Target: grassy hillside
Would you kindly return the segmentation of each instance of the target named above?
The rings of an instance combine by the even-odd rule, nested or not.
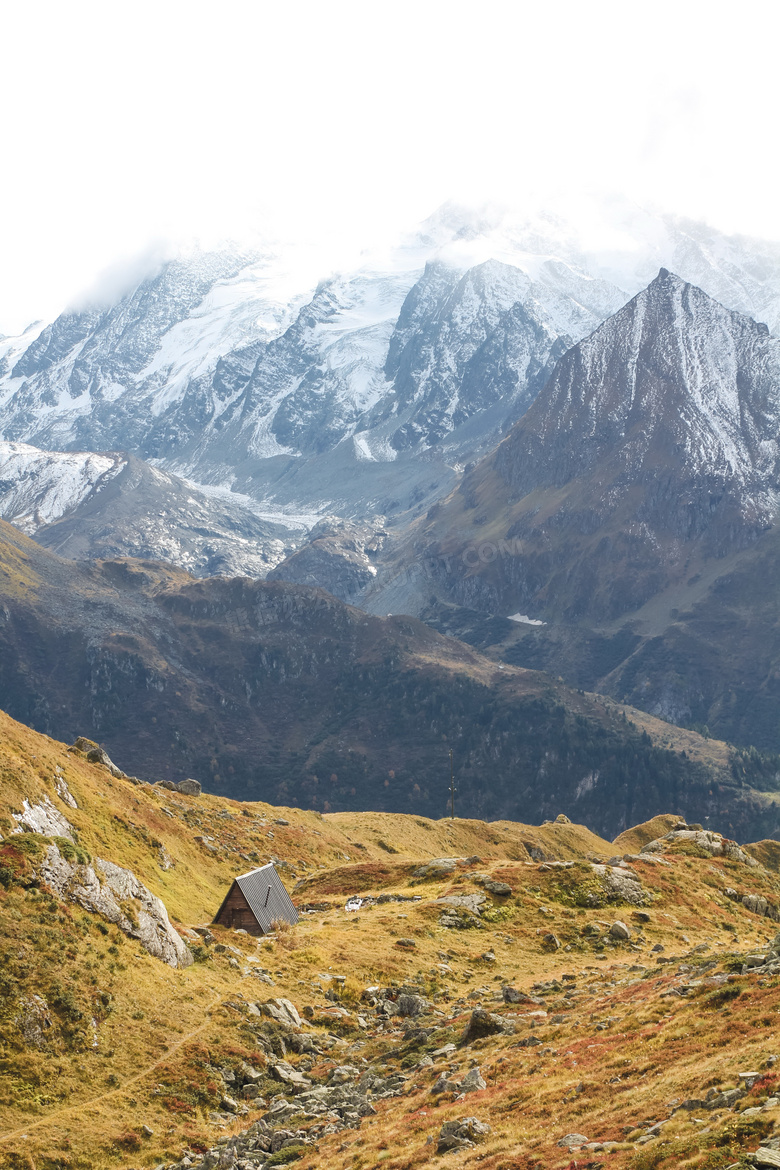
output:
[[[613,1145],[609,1165],[635,1168],[726,1165],[771,1136],[780,1112],[772,1103],[777,1076],[770,1065],[780,985],[778,975],[741,976],[745,954],[765,949],[777,926],[723,891],[758,894],[780,908],[776,842],[752,847],[770,869],[712,856],[682,838],[654,860],[629,862],[644,905],[631,904],[607,887],[592,863],[632,849],[675,821],[664,817],[612,845],[578,824],[445,821],[383,813],[318,813],[132,785],[57,743],[0,715],[0,1114],[0,1166],[40,1170],[177,1165],[186,1149],[197,1166],[205,1150],[263,1118],[272,1133],[303,1133],[307,1140],[248,1163],[398,1170],[440,1165],[435,1145],[444,1121],[471,1116],[492,1126],[482,1143],[450,1156],[452,1165],[500,1169],[570,1165],[572,1155],[557,1142],[571,1132]],[[162,900],[197,958],[187,969],[171,969],[98,915],[53,895],[34,876],[48,837],[12,833],[14,814],[47,798],[77,831],[74,859],[101,858],[128,867]],[[273,857],[300,907],[311,906],[297,926],[266,940],[215,928],[209,943],[191,929],[209,922],[233,876]],[[328,1094],[341,1077],[352,1086],[366,1073],[378,1079],[371,1112],[350,1127],[303,1116],[302,1100],[272,1072],[281,1059]],[[429,1007],[414,1019],[377,1013],[371,998],[392,985],[424,997]],[[706,1112],[676,1107],[685,1099],[702,1100],[712,1088],[738,1088],[740,1070],[762,1073],[748,1094]],[[301,1028],[285,1028],[249,1006],[282,996],[290,999],[305,1017]],[[480,1005],[515,1029],[461,1044],[473,1009]],[[224,1098],[247,1064],[257,1073],[258,1098],[233,1098],[244,1114],[226,1111]],[[440,896],[484,896],[480,916],[455,906],[459,927],[444,925]],[[432,1092],[441,1073],[456,1085],[475,1063],[486,1085],[460,1100],[455,1089]],[[629,925],[630,939],[612,940],[609,927],[617,918]],[[505,1004],[500,990],[505,984],[534,999]],[[343,908],[353,894],[369,899],[356,914]],[[506,882],[512,893],[491,893],[483,883]],[[442,857],[453,863],[415,872]],[[573,1156],[603,1163],[605,1153]],[[644,1136],[660,1120],[659,1136]]]

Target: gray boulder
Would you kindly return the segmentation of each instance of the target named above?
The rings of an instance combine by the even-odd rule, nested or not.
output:
[[[425,1013],[430,1010],[431,1005],[423,996],[416,994],[400,994],[393,1005],[393,1014],[405,1017],[414,1017]]]
[[[594,865],[593,869],[601,878],[608,896],[612,900],[618,899],[631,905],[640,906],[649,904],[652,900],[642,887],[640,877],[626,865],[610,866]]]
[[[279,997],[258,1005],[261,1014],[269,1017],[281,1024],[299,1029],[302,1025],[301,1017],[292,1002],[285,998]]]
[[[283,1061],[279,1061],[271,1067],[272,1074],[279,1080],[295,1089],[302,1089],[311,1087],[312,1082],[292,1066]]]
[[[575,1133],[569,1133],[557,1141],[557,1146],[570,1149],[580,1147],[585,1145],[590,1141],[587,1137],[581,1134]]]
[[[126,774],[114,764],[104,749],[94,742],[84,737],[78,737],[75,742],[74,747],[84,753],[88,762],[106,767],[113,777],[127,779]]]
[[[632,933],[629,927],[624,922],[617,920],[611,926],[609,932],[610,937],[617,940],[627,941],[632,937]]]
[[[763,1168],[780,1167],[780,1152],[769,1147],[761,1146],[754,1152],[747,1155],[748,1160],[756,1167]]]
[[[514,1032],[514,1023],[498,1015],[488,1012],[484,1009],[477,1008],[472,1011],[470,1019],[461,1041],[461,1045],[468,1045],[476,1040],[489,1036],[501,1034],[508,1034]]]
[[[44,998],[35,994],[28,997],[23,997],[19,1002],[18,1014],[14,1017],[13,1022],[20,1033],[25,1044],[29,1047],[44,1049],[48,1043],[53,1025],[53,1019],[48,1005]]]
[[[442,1073],[431,1088],[432,1095],[440,1095],[447,1092],[457,1092],[459,1087],[457,1083],[449,1079]]]
[[[458,895],[450,895],[439,898],[435,901],[437,905],[450,906],[465,909],[479,916],[487,900],[484,894],[476,894]]]
[[[460,1086],[460,1091],[464,1093],[469,1093],[482,1090],[487,1087],[486,1082],[481,1075],[479,1068],[475,1067],[470,1070],[463,1079]]]
[[[412,877],[423,878],[433,878],[446,877],[452,875],[455,871],[457,863],[457,859],[451,858],[440,858],[438,859],[433,859],[417,867],[412,873]]]
[[[537,997],[533,997],[509,985],[502,986],[502,995],[505,1003],[526,1003],[539,1004],[545,1002]]]
[[[188,778],[178,783],[177,788],[180,793],[192,796],[200,796],[202,793],[202,787],[199,782],[191,778]]]
[[[473,1147],[477,1143],[483,1140],[491,1131],[491,1127],[475,1118],[470,1117],[449,1121],[444,1123],[441,1129],[437,1146],[437,1153],[444,1153]]]
[[[640,850],[641,854],[662,852],[672,843],[688,842],[705,850],[713,856],[721,856],[752,867],[758,866],[758,861],[743,850],[733,841],[711,830],[693,829],[687,826],[672,831],[662,837],[648,843]]]

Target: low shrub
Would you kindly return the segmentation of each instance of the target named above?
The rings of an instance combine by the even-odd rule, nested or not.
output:
[[[271,1155],[265,1163],[266,1168],[286,1165],[298,1160],[306,1153],[309,1147],[301,1143],[300,1145],[292,1145],[284,1148]]]

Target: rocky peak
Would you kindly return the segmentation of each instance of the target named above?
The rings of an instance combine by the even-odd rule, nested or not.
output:
[[[690,515],[703,508],[708,525],[715,513],[736,512],[748,530],[767,526],[774,507],[778,473],[778,428],[780,424],[780,341],[771,337],[765,326],[725,308],[699,289],[662,268],[655,280],[586,339],[565,353],[538,399],[496,454],[496,467],[518,496],[542,488],[562,487],[577,479],[586,479],[601,497],[590,501],[603,513],[615,506],[616,498],[638,484],[661,486],[668,505],[679,514],[670,524],[683,536],[701,528],[703,520]],[[653,506],[646,499],[645,518],[653,520]]]

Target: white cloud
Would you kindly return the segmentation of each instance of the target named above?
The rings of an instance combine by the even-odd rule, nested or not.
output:
[[[420,219],[447,198],[524,203],[532,192],[613,189],[740,230],[779,237],[774,132],[777,8],[770,2],[755,2],[744,14],[697,0],[662,0],[651,7],[595,0],[592,4],[424,0],[271,3],[267,0],[59,3],[30,0],[6,12],[0,92],[4,117],[0,229],[0,330],[17,329],[33,316],[51,316],[116,258],[146,251],[149,240],[291,234],[334,252]]]

